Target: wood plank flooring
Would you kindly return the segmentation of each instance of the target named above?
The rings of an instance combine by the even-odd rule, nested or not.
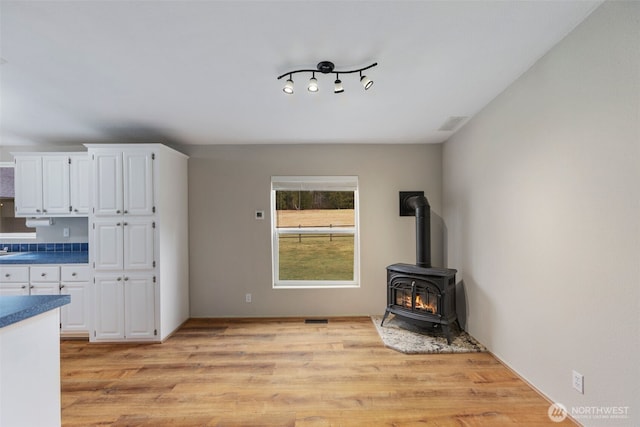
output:
[[[529,426],[558,425],[547,417],[548,402],[488,353],[429,355],[406,355],[384,347],[370,318],[331,318],[327,324],[305,324],[303,319],[192,319],[163,344],[91,344],[81,341],[63,341],[61,346],[62,426],[294,426],[298,427],[333,426]]]

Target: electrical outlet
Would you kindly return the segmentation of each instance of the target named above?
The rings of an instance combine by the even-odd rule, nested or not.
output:
[[[252,295],[251,293],[247,293],[245,296],[245,299],[246,303],[251,303],[252,301]]]
[[[66,227],[64,228],[63,229],[63,237],[69,237],[70,233],[70,229]]]
[[[572,370],[572,384],[573,388],[582,394],[584,394],[584,376],[574,370],[573,372]]]

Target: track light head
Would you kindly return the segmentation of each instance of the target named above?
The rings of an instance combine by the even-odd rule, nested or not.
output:
[[[308,91],[313,93],[318,92],[319,88],[318,87],[317,79],[315,77],[315,73],[313,73],[308,85]]]
[[[373,85],[373,81],[366,76],[364,76],[363,77],[362,72],[360,72],[360,81],[363,86],[365,90],[367,90]]]
[[[336,79],[334,83],[334,93],[343,93],[344,91],[344,89],[341,80],[340,81],[339,76],[337,73],[336,78]]]
[[[290,75],[288,80],[287,80],[285,85],[283,89],[284,92],[288,94],[292,94],[294,93],[294,89],[293,85],[294,83]]]

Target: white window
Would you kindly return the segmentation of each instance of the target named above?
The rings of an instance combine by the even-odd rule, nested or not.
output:
[[[271,182],[272,256],[273,288],[332,287],[359,287],[359,252],[358,177],[352,176],[273,176]]]

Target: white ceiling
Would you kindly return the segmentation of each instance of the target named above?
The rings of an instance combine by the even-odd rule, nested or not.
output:
[[[1,1],[0,6],[0,145],[65,144],[84,142],[163,142],[173,144],[351,143],[437,143],[446,140],[453,132],[438,130],[451,115],[472,117],[590,14],[602,1],[151,1]],[[359,68],[377,61],[379,65],[365,72],[375,83],[370,90],[364,91],[356,74],[341,76],[346,92],[333,94],[334,75],[316,74],[321,91],[313,95],[305,90],[310,74],[294,74],[295,94],[283,94],[284,81],[275,77],[293,69],[314,68],[320,60],[334,61],[337,70]]]

